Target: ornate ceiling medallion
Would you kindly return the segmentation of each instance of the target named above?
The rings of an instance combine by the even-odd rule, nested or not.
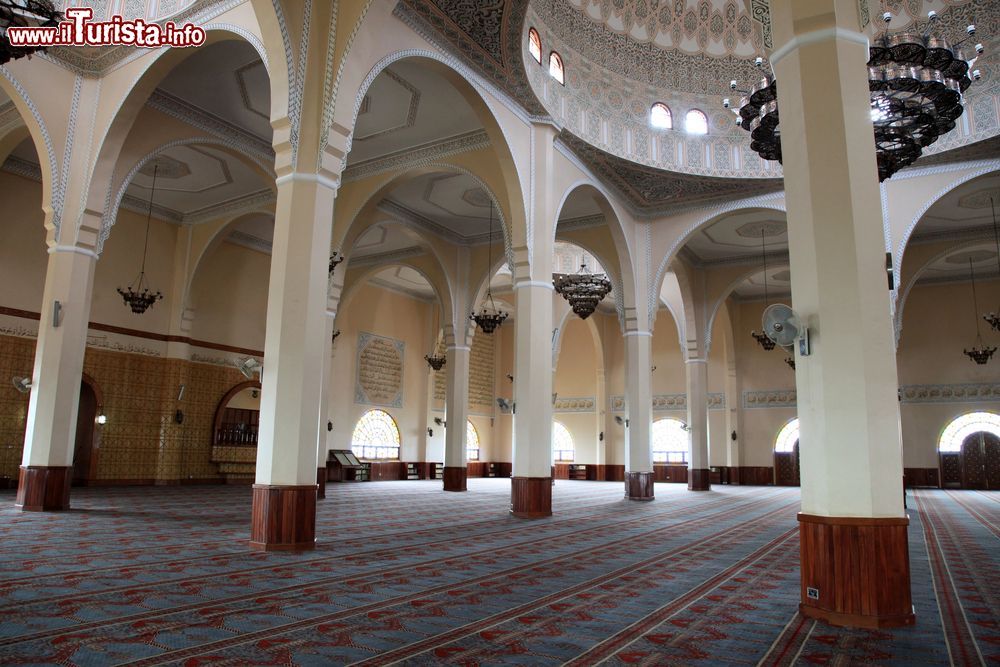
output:
[[[574,313],[582,319],[589,317],[596,309],[601,300],[612,290],[612,284],[605,274],[595,274],[590,272],[585,263],[582,263],[578,274],[553,274],[553,284],[556,292],[562,295],[569,303]]]
[[[974,46],[976,56],[969,61],[960,46],[976,35],[975,24],[966,28],[967,38],[951,46],[943,37],[931,33],[938,19],[937,13],[930,10],[925,31],[921,33],[907,31],[890,34],[888,26],[893,17],[889,11],[882,14],[886,29],[869,48],[868,75],[870,95],[871,117],[874,127],[879,180],[883,181],[919,158],[925,148],[955,128],[955,122],[964,112],[962,95],[972,82],[981,78],[980,70],[971,68],[984,49],[981,43]],[[782,160],[776,85],[774,77],[766,73],[751,91],[739,90],[737,81],[731,81],[730,89],[742,93],[736,123],[751,134],[751,149],[767,160]],[[754,63],[763,71],[763,59],[758,57]],[[729,109],[732,105],[727,97],[723,105]]]

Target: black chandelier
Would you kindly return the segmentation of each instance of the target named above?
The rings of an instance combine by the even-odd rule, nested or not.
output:
[[[29,56],[37,51],[43,51],[45,47],[35,46],[13,46],[10,42],[7,35],[7,29],[11,27],[55,27],[63,17],[50,0],[0,0],[0,66],[11,60]]]
[[[976,345],[971,349],[963,349],[963,353],[977,364],[982,365],[986,365],[998,347],[988,347],[983,344],[980,331],[979,320],[979,313],[974,274],[972,256],[969,257],[970,278],[972,286],[974,311],[974,316],[976,324],[977,336]]]
[[[446,356],[442,355],[425,355],[425,359],[431,368],[435,371],[439,371],[443,368],[446,363]]]
[[[968,37],[954,45],[932,31],[938,19],[937,13],[930,10],[924,33],[906,31],[890,34],[888,26],[893,17],[890,11],[883,13],[885,30],[869,48],[868,74],[872,123],[874,128],[879,180],[885,180],[920,157],[924,148],[955,128],[955,122],[964,112],[962,95],[972,82],[981,78],[980,70],[972,68],[978,55],[984,53],[982,44],[975,44],[976,56],[968,61],[960,46],[976,35],[975,25],[969,25],[966,30]],[[767,160],[782,160],[776,80],[767,72],[751,91],[739,90],[737,81],[730,81],[730,88],[742,95],[736,123],[751,134],[751,149]],[[763,70],[763,58],[758,57],[754,63]],[[730,108],[730,100],[726,99],[723,106]]]
[[[569,303],[574,313],[582,319],[589,317],[596,309],[599,303],[612,289],[612,284],[605,274],[597,274],[591,273],[583,261],[579,273],[571,274],[553,274],[553,284],[556,292],[562,295]]]
[[[789,356],[791,357],[786,357],[784,360],[787,365],[793,370],[797,369],[796,368],[796,364],[794,356]]]
[[[491,334],[508,318],[508,313],[502,311],[497,308],[492,296],[490,282],[491,276],[487,275],[487,299],[489,302],[489,307],[484,303],[482,309],[477,313],[473,311],[470,315],[470,319],[486,334]],[[490,213],[488,259],[488,271],[492,271],[492,245],[493,205],[491,199],[490,206]]]
[[[147,253],[150,224],[158,168],[158,164],[154,164],[153,179],[148,208],[143,257],[140,272],[135,280],[124,290],[120,287],[116,290],[122,297],[125,304],[130,307],[134,314],[142,314],[157,301],[164,297],[160,291],[153,293],[146,284],[144,272]]]
[[[998,271],[1000,271],[1000,231],[998,231],[998,227],[993,197],[991,195],[990,199],[993,222],[994,236],[997,252]],[[983,315],[983,319],[989,323],[994,330],[1000,331],[1000,316],[995,312],[990,312]]]
[[[772,351],[775,347],[775,341],[770,338],[764,331],[760,331],[752,330],[751,335],[765,351]],[[762,259],[764,279],[764,286],[765,308],[769,305],[767,287],[766,248],[765,241],[765,229],[763,225],[761,228],[762,254]]]

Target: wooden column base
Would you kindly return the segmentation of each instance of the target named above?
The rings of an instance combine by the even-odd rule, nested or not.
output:
[[[326,495],[325,493],[327,480],[327,470],[325,466],[317,468],[317,499],[325,499]]]
[[[539,518],[551,516],[551,501],[552,479],[547,477],[511,477],[511,503],[510,512],[513,516],[521,518]]]
[[[829,517],[799,513],[801,545],[801,597],[800,612],[805,616],[825,621],[831,625],[872,629],[912,625],[915,621],[911,599],[907,533],[908,517],[893,518]]]
[[[56,466],[20,466],[19,480],[15,502],[15,506],[23,511],[61,511],[70,509],[70,490],[72,479],[73,468]]]
[[[467,491],[467,468],[463,466],[445,466],[443,469],[443,490],[448,491]]]
[[[707,491],[711,489],[710,480],[710,473],[709,469],[688,469],[688,489],[694,491]]]
[[[649,501],[654,500],[654,472],[626,472],[625,489],[625,498],[630,500]]]
[[[297,551],[312,550],[315,546],[316,505],[317,485],[286,486],[253,484],[252,517],[250,547],[255,550],[266,551]]]

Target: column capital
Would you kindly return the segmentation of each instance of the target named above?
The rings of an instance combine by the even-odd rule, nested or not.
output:
[[[290,182],[299,183],[314,183],[330,190],[335,193],[339,190],[340,184],[340,180],[339,175],[315,173],[313,172],[296,172],[292,171],[278,176],[275,180],[276,185],[280,186]]]
[[[535,280],[518,280],[513,285],[513,289],[518,290],[524,288],[542,288],[550,291],[554,291],[554,287],[550,282]]]
[[[98,253],[94,250],[73,245],[55,245],[49,247],[47,250],[48,254],[65,253],[75,253],[89,257],[95,260],[99,259]]]

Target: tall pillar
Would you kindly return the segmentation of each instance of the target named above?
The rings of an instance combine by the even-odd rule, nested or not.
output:
[[[651,444],[652,410],[651,377],[651,346],[652,334],[648,331],[631,330],[625,332],[626,362],[626,416],[628,423],[625,432],[625,499],[649,501],[654,500],[654,483]]]
[[[446,328],[446,375],[447,379],[446,396],[446,416],[449,427],[445,431],[445,452],[443,490],[448,491],[465,491],[467,487],[467,461],[466,424],[469,412],[468,403],[470,346],[457,344],[450,326]]]
[[[316,477],[317,487],[317,499],[324,499],[327,479],[327,472],[326,463],[328,455],[328,425],[330,421],[329,412],[333,347],[333,334],[336,315],[335,311],[327,310],[325,320],[325,333],[324,337],[326,352],[322,358],[323,364],[319,397],[318,414],[317,447],[317,473]]]
[[[94,275],[97,255],[89,249],[73,246],[50,246],[35,356],[22,462],[15,505],[25,511],[69,510],[79,395],[85,351]]]
[[[694,491],[705,491],[710,489],[708,434],[708,382],[707,359],[703,358],[686,358],[688,423],[691,445],[688,473],[688,489]]]
[[[300,550],[314,548],[317,477],[318,398],[322,388],[322,374],[329,351],[326,317],[329,253],[336,182],[322,175],[292,172],[277,179],[278,187],[268,300],[256,482],[254,486],[250,547],[262,550]]]
[[[553,288],[550,282],[522,280],[515,282],[516,300],[515,362],[513,462],[511,494],[511,514],[524,518],[551,516],[552,461],[552,310]]]
[[[857,0],[771,0],[775,48],[771,60],[778,83],[792,281],[792,300],[799,315],[812,330],[812,356],[798,356],[796,368],[797,404],[801,430],[801,613],[835,624],[871,628],[913,623],[907,541],[907,518],[903,505],[902,464],[893,330],[884,273],[885,248],[867,75],[868,41],[861,30]]]

